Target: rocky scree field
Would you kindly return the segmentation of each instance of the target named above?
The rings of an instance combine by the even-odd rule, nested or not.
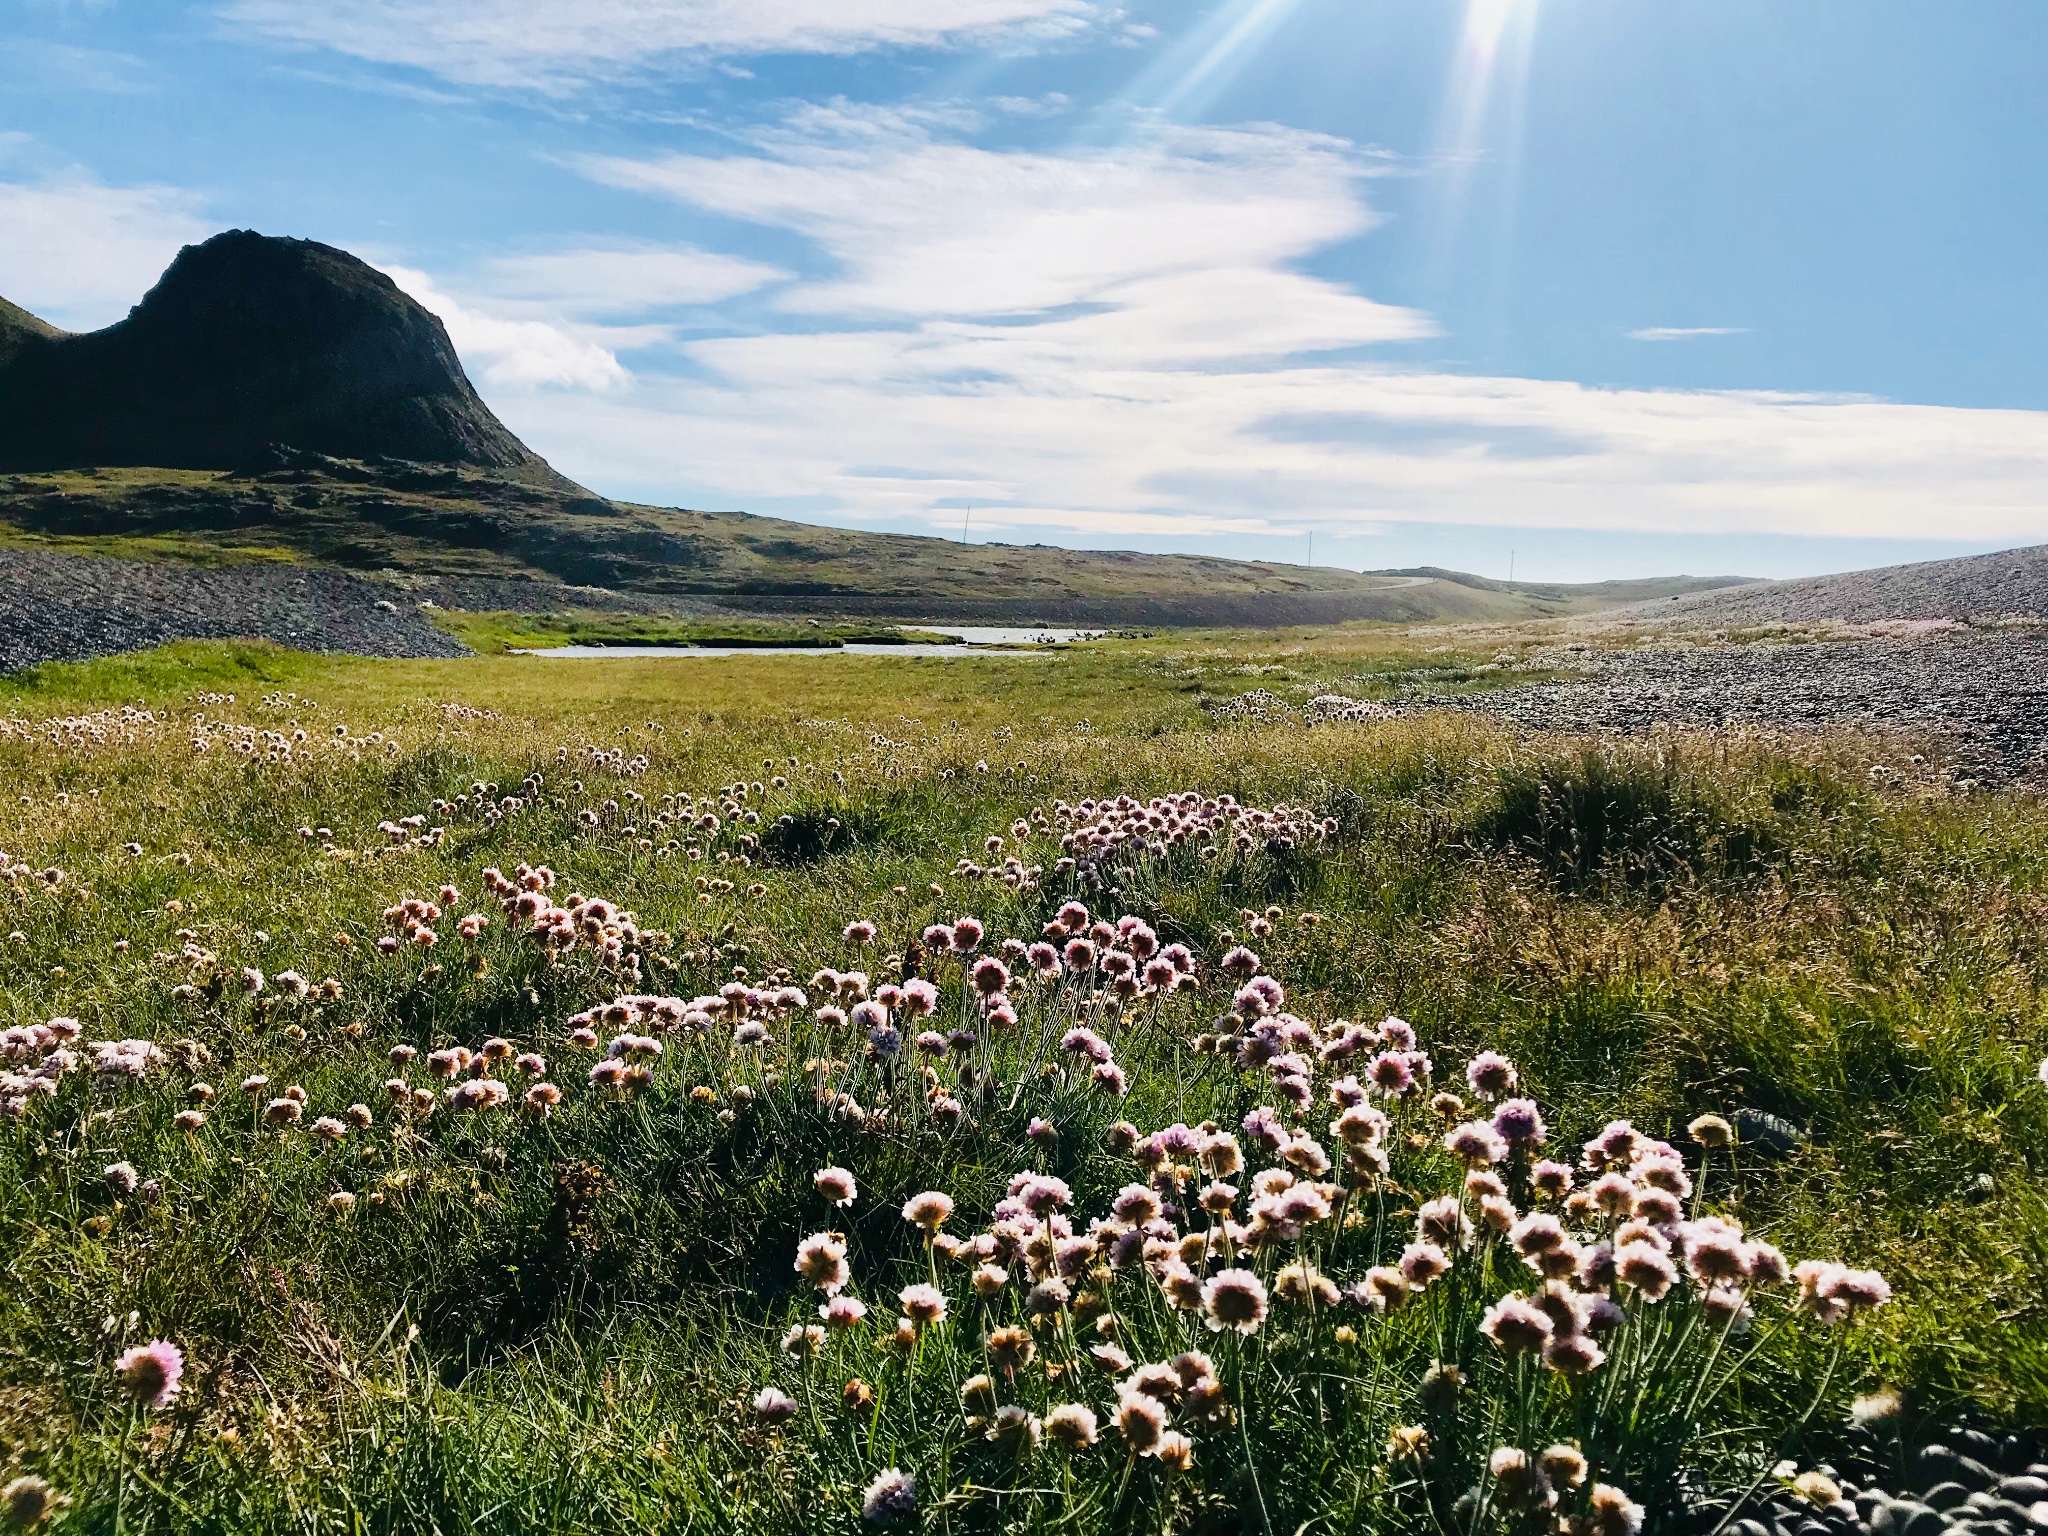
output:
[[[8,1303],[0,1311],[0,1441],[16,1515],[77,1529],[976,1530],[1871,1531],[2026,1530],[2048,1392],[2048,1088],[2041,1079],[2045,818],[2020,792],[1954,793],[1847,739],[1542,744],[1476,718],[1210,724],[1076,669],[1050,712],[1025,665],[984,662],[971,690],[878,665],[860,684],[743,663],[717,681],[550,696],[514,661],[308,663],[268,695],[178,692],[125,663],[47,673],[0,732],[12,792],[0,813]]]

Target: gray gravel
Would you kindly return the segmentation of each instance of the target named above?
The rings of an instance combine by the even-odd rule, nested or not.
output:
[[[1690,624],[1733,625],[1945,618],[1966,621],[2015,616],[2048,616],[2048,545],[1990,554],[1716,590],[1613,610],[1608,616]]]
[[[207,569],[20,550],[0,550],[0,673],[49,660],[80,660],[150,647],[178,639],[260,638],[297,649],[392,657],[451,657],[471,654],[461,642],[433,626],[412,599],[382,583],[328,569],[286,566],[241,566]]]
[[[1726,1527],[1726,1536],[1946,1536],[2041,1536],[2048,1531],[2048,1464],[2038,1460],[2042,1447],[2032,1438],[1953,1426],[1925,1445],[1905,1453],[1872,1442],[1858,1459],[1868,1467],[1885,1466],[1886,1472],[1863,1479],[1820,1467],[1837,1485],[1842,1497],[1829,1503],[1812,1502],[1780,1489],[1748,1503]],[[1700,1529],[1710,1529],[1718,1518],[1710,1513]]]
[[[1922,635],[1916,638],[1757,644],[1652,645],[1629,648],[1555,648],[1531,654],[1521,665],[1570,673],[1563,679],[1466,694],[1415,694],[1400,700],[1402,709],[1449,708],[1481,712],[1534,728],[1581,732],[1638,732],[1660,724],[1715,726],[1744,722],[1807,729],[1843,724],[1869,729],[1909,731],[1941,739],[1959,774],[1990,780],[2010,779],[2048,761],[2048,632],[2032,629]]]

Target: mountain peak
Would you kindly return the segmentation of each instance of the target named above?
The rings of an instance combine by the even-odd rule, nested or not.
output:
[[[470,465],[522,480],[566,484],[494,416],[472,388],[441,322],[377,270],[336,246],[236,229],[184,249],[126,319],[101,331],[71,336],[0,300],[0,470],[130,465],[224,470],[250,463],[275,443],[345,458],[376,457]]]

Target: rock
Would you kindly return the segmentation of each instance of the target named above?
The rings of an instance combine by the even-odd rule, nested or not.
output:
[[[125,320],[90,335],[68,335],[44,325],[0,352],[0,419],[9,422],[3,453],[9,469],[55,469],[87,464],[233,469],[268,457],[278,443],[350,458],[381,456],[484,467],[541,484],[568,485],[499,422],[472,389],[442,322],[375,269],[345,251],[315,242],[233,230],[183,250]]]
[[[1966,1503],[1970,1496],[1970,1490],[1960,1483],[1951,1481],[1937,1484],[1925,1490],[1922,1501],[1934,1509],[1945,1511],[1955,1509]]]
[[[1916,1488],[1925,1490],[1945,1482],[1961,1483],[1965,1490],[1989,1487],[1997,1481],[1996,1475],[1984,1464],[1944,1444],[1935,1443],[1923,1447],[1914,1461],[1910,1480]]]
[[[1900,1500],[1889,1506],[1892,1530],[1899,1536],[1941,1536],[1948,1528],[1949,1522],[1941,1513],[1925,1504],[1909,1500]]]
[[[2002,1478],[1996,1486],[1997,1493],[2003,1498],[2013,1502],[2022,1508],[2037,1502],[2048,1499],[2048,1478],[2026,1474]]]
[[[469,654],[468,648],[413,610],[399,611],[381,595],[386,589],[361,577],[333,570],[261,564],[204,569],[167,563],[126,561],[0,548],[0,673],[48,660],[78,660],[153,647],[177,639],[261,638],[298,649],[396,657],[451,657]]]
[[[1741,1145],[1774,1156],[1788,1156],[1807,1140],[1806,1134],[1797,1126],[1782,1118],[1759,1110],[1745,1108],[1737,1111],[1733,1118]]]
[[[2048,1499],[2034,1503],[2026,1510],[2026,1518],[2033,1528],[2048,1532]]]
[[[1633,735],[1669,723],[1706,727],[1745,721],[1808,729],[1838,723],[1882,731],[1933,732],[1955,743],[1966,775],[1984,783],[2004,782],[2036,768],[2048,744],[2048,632],[1962,631],[1753,645],[1723,643],[1537,652],[1529,664],[1558,675],[1547,681],[1468,694],[1417,692],[1400,699],[1403,712],[1434,708],[1479,712],[1536,729]],[[2048,547],[2039,565],[2048,594]]]

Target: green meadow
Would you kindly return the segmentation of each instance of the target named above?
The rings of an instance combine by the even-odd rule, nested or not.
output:
[[[1521,640],[1363,629],[1105,639],[1046,657],[758,657],[381,662],[202,644],[0,678],[0,1024],[10,1028],[0,1149],[0,1476],[47,1479],[60,1531],[1407,1531],[1709,1531],[1782,1462],[1862,1464],[1932,1421],[2048,1425],[2047,813],[2025,792],[1954,793],[1901,742],[1726,732],[1598,742],[1528,735],[1454,712],[1315,726],[1221,708],[1254,688],[1287,702],[1494,687],[1526,677]],[[158,1406],[118,1362],[151,1340],[175,1345],[183,1374]],[[472,620],[480,639],[592,637],[566,620]],[[1498,1135],[1527,1100],[1543,1137]],[[844,1205],[814,1175],[851,1174]]]

